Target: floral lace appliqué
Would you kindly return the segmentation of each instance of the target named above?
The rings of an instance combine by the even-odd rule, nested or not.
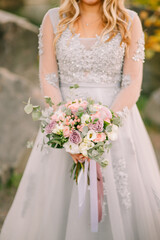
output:
[[[124,88],[130,85],[131,81],[131,78],[129,74],[123,74],[121,83],[121,87]]]
[[[128,176],[126,172],[125,171],[126,167],[126,163],[124,158],[123,158],[116,160],[113,162],[114,174],[115,179],[117,188],[117,190],[121,198],[122,205],[127,209],[131,207],[131,202],[130,193],[128,189]]]
[[[45,79],[48,83],[57,88],[58,86],[57,85],[58,81],[58,77],[57,77],[56,73],[50,73],[45,75]]]
[[[68,27],[63,33],[60,38],[56,45],[56,50],[59,67],[60,73],[60,79],[62,84],[71,84],[75,83],[81,84],[85,83],[94,84],[99,84],[100,87],[107,86],[111,86],[115,87],[120,84],[121,78],[120,74],[122,66],[122,62],[125,50],[124,44],[120,47],[121,38],[121,34],[119,32],[110,42],[104,42],[108,39],[108,35],[105,36],[103,41],[101,43],[99,36],[96,37],[95,42],[91,44],[89,48],[84,45],[82,39],[77,34],[71,38],[72,35]],[[67,44],[69,39],[71,44]]]
[[[129,110],[127,106],[125,106],[121,111],[117,111],[116,113],[119,117],[120,115],[120,119],[121,117],[123,124],[124,122],[124,121],[127,117],[129,114]]]
[[[141,60],[144,64],[145,54],[145,47],[144,46],[145,42],[144,38],[144,34],[142,31],[142,34],[140,38],[137,43],[138,45],[138,46],[134,55],[132,58],[134,61],[140,61]]]
[[[39,55],[42,55],[43,53],[43,47],[42,36],[43,38],[42,29],[42,25],[40,25],[38,37],[38,45]]]

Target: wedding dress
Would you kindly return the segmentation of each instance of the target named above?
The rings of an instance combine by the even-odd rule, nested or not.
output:
[[[0,240],[160,240],[160,174],[155,154],[152,145],[137,107],[136,103],[140,95],[141,90],[144,56],[144,35],[138,15],[133,11],[126,9],[132,19],[128,27],[132,27],[131,36],[131,42],[128,55],[124,57],[125,53],[125,43],[120,46],[121,38],[120,32],[108,42],[101,42],[99,34],[94,38],[83,38],[77,33],[71,38],[72,34],[69,26],[65,29],[56,45],[56,55],[53,46],[53,41],[57,28],[59,17],[59,7],[48,10],[43,19],[39,34],[39,72],[41,88],[43,96],[50,96],[55,103],[64,100],[74,99],[74,97],[90,97],[107,105],[123,117],[124,124],[119,130],[119,139],[113,143],[109,155],[109,163],[106,168],[102,169],[104,193],[103,218],[98,225],[98,232],[92,232],[90,226],[90,204],[89,189],[87,189],[83,213],[79,217],[78,202],[78,189],[76,184],[70,177],[70,169],[73,161],[69,154],[63,149],[51,149],[47,147],[41,149],[42,145],[43,135],[39,129],[33,148],[13,202],[1,230]],[[69,88],[75,84],[79,84],[79,89]],[[104,40],[108,39],[109,35],[105,34]]]

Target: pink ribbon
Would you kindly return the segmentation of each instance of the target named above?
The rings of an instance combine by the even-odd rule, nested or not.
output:
[[[91,226],[91,232],[98,232],[98,223],[102,218],[102,211],[103,191],[103,181],[100,166],[96,161],[91,159],[90,162],[90,169],[89,173],[90,179],[90,206]],[[81,171],[78,178],[78,185],[79,205],[79,214],[81,215],[82,212],[84,207],[85,198],[87,187],[87,180],[88,166],[88,162],[86,159],[85,164],[85,171],[81,170]]]

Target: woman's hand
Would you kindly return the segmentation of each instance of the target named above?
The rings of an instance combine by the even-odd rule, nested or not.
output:
[[[70,153],[71,156],[76,164],[79,162],[82,163],[87,159],[89,162],[90,159],[82,154],[72,154]]]

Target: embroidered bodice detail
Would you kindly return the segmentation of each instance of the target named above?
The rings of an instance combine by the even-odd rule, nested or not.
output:
[[[91,47],[88,49],[84,46],[82,40],[79,36],[79,34],[77,34],[71,38],[68,47],[67,42],[70,38],[72,34],[69,27],[63,32],[57,44],[56,49],[57,59],[59,68],[60,82],[61,84],[66,83],[64,84],[81,83],[97,83],[102,86],[106,85],[116,86],[121,80],[121,74],[123,58],[125,50],[125,43],[120,46],[121,36],[119,32],[111,41],[106,43],[101,41],[99,36],[97,35],[94,43],[92,43]],[[104,40],[109,38],[108,34],[104,36]]]

